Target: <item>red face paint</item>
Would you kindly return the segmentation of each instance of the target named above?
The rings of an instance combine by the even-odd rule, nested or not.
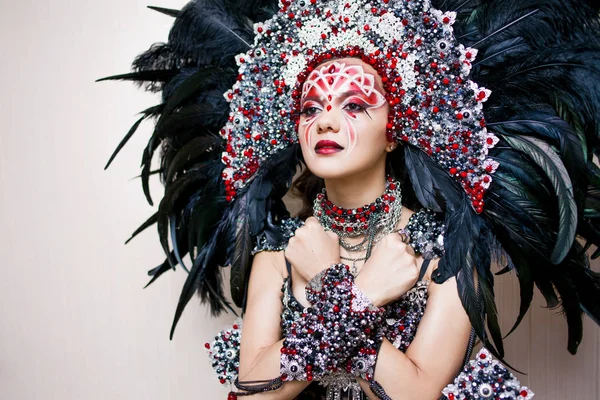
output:
[[[357,132],[354,123],[358,118],[358,112],[365,110],[381,107],[386,104],[385,97],[375,87],[376,80],[374,75],[366,73],[361,65],[349,65],[335,62],[327,66],[314,70],[305,81],[301,98],[302,110],[310,110],[302,124],[305,128],[304,137],[308,147],[312,149],[311,137],[310,133],[322,113],[332,112],[332,106],[336,101],[340,103],[341,115],[340,128],[348,137],[349,151],[355,146],[357,141]],[[331,116],[332,119],[338,116]]]

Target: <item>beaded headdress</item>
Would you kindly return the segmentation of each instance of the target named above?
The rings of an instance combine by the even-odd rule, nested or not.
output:
[[[133,235],[156,223],[166,260],[150,272],[153,281],[179,264],[189,272],[176,312],[173,328],[195,292],[217,313],[230,306],[223,292],[221,266],[231,266],[230,290],[234,302],[243,308],[255,245],[269,243],[272,248],[283,248],[295,227],[283,199],[302,160],[296,135],[299,103],[309,74],[343,73],[342,57],[358,58],[374,68],[381,77],[389,110],[387,138],[402,145],[388,155],[389,168],[403,188],[403,202],[435,212],[445,223],[444,252],[432,277],[438,284],[455,276],[460,296],[474,329],[489,350],[501,357],[502,341],[494,301],[492,264],[504,266],[502,272],[515,271],[521,287],[521,304],[515,328],[527,312],[536,286],[551,307],[562,306],[569,325],[569,351],[575,352],[582,336],[581,309],[600,322],[600,275],[590,269],[586,249],[600,243],[600,170],[592,160],[600,155],[600,35],[599,6],[591,1],[567,0],[528,1],[432,0],[193,0],[181,10],[151,7],[176,19],[167,42],[154,45],[135,59],[132,73],[105,78],[132,80],[162,95],[160,104],[145,110],[110,158],[109,163],[146,118],[157,118],[155,128],[142,156],[141,182],[148,201],[152,204],[148,180],[157,171],[166,189],[157,211]],[[153,172],[152,159],[160,148],[160,168]],[[576,235],[588,242],[583,248]]]
[[[221,131],[228,144],[222,158],[226,166],[224,173],[227,198],[233,199],[237,191],[245,186],[267,159],[298,141],[296,134],[300,111],[300,100],[307,77],[323,62],[347,57],[360,58],[375,69],[382,79],[389,108],[387,135],[389,140],[407,142],[419,148],[436,161],[452,176],[456,178],[469,195],[474,208],[480,213],[483,209],[483,196],[498,163],[487,157],[488,151],[499,139],[486,131],[481,104],[488,99],[490,92],[467,78],[478,50],[460,45],[453,35],[452,25],[457,17],[455,12],[442,12],[431,7],[428,0],[398,1],[347,1],[301,0],[280,2],[280,9],[271,19],[254,25],[254,42],[249,50],[235,57],[239,69],[236,83],[225,93],[230,105],[229,121]],[[334,64],[328,67],[328,73],[340,72],[340,65]]]

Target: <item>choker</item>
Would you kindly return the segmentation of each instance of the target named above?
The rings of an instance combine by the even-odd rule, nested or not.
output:
[[[373,224],[380,224],[391,219],[401,208],[401,190],[400,183],[388,176],[384,194],[371,203],[354,209],[348,209],[334,205],[326,196],[326,190],[325,188],[319,193],[314,201],[313,208],[314,216],[320,221],[323,226],[340,235],[346,237],[356,237],[367,233]]]
[[[382,237],[392,232],[396,227],[401,218],[402,208],[401,185],[391,177],[387,177],[385,192],[372,203],[353,209],[348,209],[334,205],[326,196],[326,188],[316,196],[313,205],[313,214],[325,229],[335,232],[340,237],[340,245],[350,253],[366,251],[366,256],[348,260],[355,261],[366,260],[370,255],[373,245],[379,241]],[[364,236],[363,240],[357,244],[351,244],[343,239]]]

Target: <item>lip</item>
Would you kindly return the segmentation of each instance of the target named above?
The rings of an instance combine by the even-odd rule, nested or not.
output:
[[[336,142],[335,141],[327,140],[321,140],[315,144],[315,152],[318,154],[331,154],[339,152],[343,150],[344,148]]]

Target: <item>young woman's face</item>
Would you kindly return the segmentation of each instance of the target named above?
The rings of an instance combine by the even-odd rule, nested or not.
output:
[[[385,98],[380,78],[374,68],[358,59],[346,58],[322,64],[313,71],[304,83],[301,100],[301,116],[298,129],[298,136],[305,162],[312,173],[322,178],[340,178],[349,176],[368,169],[385,166],[385,157],[390,145],[386,137],[386,128],[388,113],[388,105]]]

